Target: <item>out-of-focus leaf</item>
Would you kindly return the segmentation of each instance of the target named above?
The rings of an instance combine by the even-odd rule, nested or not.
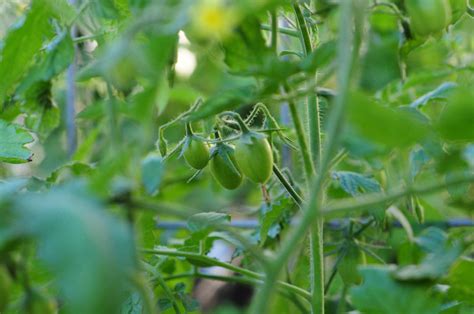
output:
[[[407,235],[410,242],[414,242],[414,235],[413,230],[408,220],[405,216],[398,208],[394,206],[390,206],[387,210],[387,214],[388,213],[399,222],[405,231]]]
[[[448,241],[448,238],[445,232],[438,228],[430,227],[423,231],[419,236],[415,238],[415,243],[427,252],[427,253],[418,265],[409,265],[401,267],[394,272],[394,276],[398,279],[403,280],[434,280],[446,274],[451,266],[463,251],[464,247],[460,241]]]
[[[262,34],[261,34],[259,21],[256,18],[250,17],[242,22],[240,26],[235,31],[231,37],[225,40],[223,46],[225,53],[225,62],[232,70],[237,72],[241,71],[245,71],[254,66],[259,65],[264,63],[265,56],[270,53],[270,49],[265,46],[265,41]]]
[[[469,304],[474,305],[474,289],[473,291],[474,283],[474,260],[466,258],[462,258],[452,266],[448,275],[447,280],[451,288],[448,290],[448,294],[452,299],[468,303]]]
[[[2,103],[5,96],[12,92],[14,87],[23,76],[31,65],[35,55],[41,49],[44,38],[52,36],[51,29],[48,22],[48,17],[50,12],[45,0],[33,1],[31,8],[24,18],[12,27],[4,40],[4,44],[0,54],[0,103]]]
[[[310,72],[314,71],[326,65],[331,62],[334,58],[336,54],[336,41],[329,41],[320,45],[301,61],[300,68],[305,71]]]
[[[442,113],[436,126],[438,131],[444,139],[452,141],[474,141],[474,101],[473,103],[474,96],[474,92],[472,89],[464,88],[458,90],[453,96],[448,99],[448,102]]]
[[[408,313],[427,314],[439,313],[440,309],[440,303],[436,298],[431,296],[429,290],[430,286],[422,283],[418,284],[410,284],[397,281],[393,279],[391,274],[395,267],[393,266],[366,266],[359,269],[363,277],[363,281],[362,285],[351,288],[350,293],[352,302],[355,308],[363,313],[370,314],[404,314]]]
[[[161,311],[165,311],[172,308],[173,305],[171,300],[167,298],[162,298],[158,299],[158,307],[160,310]]]
[[[422,148],[416,148],[411,151],[410,154],[409,158],[410,162],[410,175],[413,180],[419,173],[424,165],[429,161],[429,157]]]
[[[397,28],[390,32],[378,32],[372,29],[369,35],[369,41],[367,51],[362,62],[361,86],[366,90],[372,91],[376,91],[382,88],[393,80],[400,79],[401,75],[401,69],[399,59],[398,50],[401,34]]]
[[[24,147],[27,144],[32,142],[33,138],[27,131],[20,127],[16,125],[8,123],[0,119],[0,162],[17,163],[23,163],[31,161],[32,154],[30,150]]]
[[[422,140],[430,133],[430,129],[428,125],[409,112],[382,106],[376,103],[360,93],[353,93],[350,98],[349,105],[349,119],[363,136],[375,142],[386,145],[390,147],[395,147],[399,146],[404,147]]]
[[[358,173],[347,171],[338,171],[332,173],[332,178],[338,181],[342,189],[349,194],[353,196],[361,195],[359,194],[363,193],[377,192],[381,191],[381,187],[379,183],[375,179],[364,176]]]
[[[142,314],[144,309],[143,308],[142,299],[141,301],[140,294],[138,293],[134,293],[130,295],[130,296],[122,306],[120,314]]]
[[[117,312],[126,297],[124,293],[129,285],[128,276],[136,272],[134,243],[130,229],[127,225],[106,213],[102,203],[92,198],[90,193],[80,185],[70,185],[57,188],[47,193],[37,194],[27,194],[16,200],[15,205],[17,226],[18,230],[22,230],[24,234],[38,242],[38,254],[48,268],[55,277],[61,296],[65,298],[64,309],[67,313],[110,313]]]
[[[16,93],[22,93],[26,91],[36,83],[49,81],[54,77],[66,69],[69,64],[73,61],[74,55],[74,44],[68,32],[64,32],[59,34],[45,47],[44,54],[42,54],[38,61],[34,66],[30,68],[26,77],[22,81]]]
[[[163,165],[162,158],[158,154],[154,153],[149,155],[142,161],[142,182],[148,194],[153,195],[157,193],[160,185],[163,173]]]
[[[211,228],[215,226],[226,224],[230,221],[230,217],[228,214],[212,212],[207,212],[205,213],[201,213],[193,215],[189,217],[187,223],[188,229],[192,232],[197,232]]]
[[[442,99],[446,98],[446,94],[457,86],[457,84],[452,82],[444,82],[435,89],[425,94],[418,98],[410,104],[410,107],[415,108],[419,108],[419,107],[424,105],[433,99],[444,98]]]
[[[248,84],[231,89],[224,90],[212,96],[208,99],[195,111],[190,115],[190,120],[194,121],[196,120],[203,119],[216,114],[223,111],[233,109],[241,105],[246,104],[250,102],[254,99],[256,92],[256,87],[252,84]]]

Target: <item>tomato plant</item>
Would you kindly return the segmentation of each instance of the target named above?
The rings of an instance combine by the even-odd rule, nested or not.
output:
[[[473,247],[474,169],[474,1],[456,0],[194,0],[13,0],[0,3],[0,313],[253,313],[465,314],[474,312]]]

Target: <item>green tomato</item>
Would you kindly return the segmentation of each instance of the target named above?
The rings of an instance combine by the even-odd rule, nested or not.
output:
[[[234,150],[231,146],[224,144],[219,144],[214,148],[218,151],[212,154],[214,155],[210,162],[211,172],[215,179],[225,188],[231,190],[236,189],[242,183],[243,177],[239,168],[236,162],[234,154]]]
[[[0,265],[0,313],[2,313],[6,308],[8,304],[9,300],[10,291],[12,282],[9,274],[7,270],[4,266]]]
[[[195,169],[200,170],[204,168],[207,164],[209,160],[209,149],[208,144],[192,136],[189,136],[186,141],[184,148],[183,156],[186,161],[188,165]]]
[[[237,163],[243,174],[250,178],[250,179],[256,183],[266,183],[271,176],[273,165],[273,156],[271,147],[265,136],[254,132],[248,132],[243,134],[236,144],[235,151],[235,156]]]
[[[452,19],[451,23],[453,23],[453,24],[458,21],[467,10],[467,1],[465,0],[449,0],[452,12]]]
[[[451,8],[448,0],[406,0],[405,4],[410,20],[410,26],[414,33],[420,36],[426,36],[430,34],[437,33],[444,29],[451,21]]]

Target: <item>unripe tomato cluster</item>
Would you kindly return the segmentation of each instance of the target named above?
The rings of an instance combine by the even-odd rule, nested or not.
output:
[[[438,33],[448,26],[450,24],[454,23],[466,12],[467,6],[466,0],[406,0],[405,5],[410,21],[410,26],[415,35],[422,37]]]
[[[242,135],[235,143],[235,147],[221,142],[217,143],[210,151],[208,144],[194,135],[187,135],[183,149],[183,156],[187,164],[198,171],[204,169],[210,160],[210,169],[213,176],[220,185],[227,189],[235,189],[240,186],[245,176],[256,183],[264,184],[271,177],[273,164],[273,156],[271,147],[265,135],[247,130]]]

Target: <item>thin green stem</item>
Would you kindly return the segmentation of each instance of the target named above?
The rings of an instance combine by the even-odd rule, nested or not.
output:
[[[173,308],[175,312],[175,313],[180,314],[181,312],[179,308],[179,306],[176,299],[173,294],[173,293],[167,285],[166,282],[159,272],[158,271],[154,273],[154,278],[162,288],[165,293],[166,296],[171,300]]]
[[[291,100],[289,100],[288,104],[293,122],[296,132],[298,142],[302,156],[303,160],[303,165],[305,170],[306,180],[310,181],[313,176],[314,172],[314,168],[311,159],[310,150],[309,152],[307,141],[304,130],[303,125],[299,116],[297,108],[295,103]],[[288,93],[288,87],[284,86],[285,93]]]
[[[310,250],[311,256],[310,260],[311,266],[311,283],[312,299],[311,306],[312,313],[319,313],[324,314],[324,260],[323,237],[323,219],[319,218],[314,223],[311,229],[310,246]],[[309,137],[313,168],[317,168],[321,157],[321,144],[322,138],[320,124],[320,112],[318,99],[315,92],[308,95],[307,106],[309,128]],[[298,23],[303,47],[306,55],[312,53],[312,45],[308,28],[300,7],[298,3],[294,3],[293,6]],[[316,82],[316,73],[309,79],[307,84],[312,85]]]
[[[414,186],[410,187],[396,189],[388,193],[376,193],[349,199],[345,199],[338,201],[336,201],[324,208],[320,213],[326,216],[338,215],[353,212],[365,210],[369,208],[377,208],[377,205],[384,205],[402,198],[412,195],[423,195],[430,194],[449,187],[474,182],[474,174],[470,173],[463,173],[452,176],[441,182],[428,183],[418,187]],[[380,207],[383,211],[386,207]]]
[[[279,33],[295,37],[299,37],[299,32],[296,30],[290,28],[282,27],[278,27],[278,31]],[[272,26],[270,25],[266,25],[262,24],[260,28],[263,30],[272,31]]]
[[[273,271],[267,273],[267,277],[263,286],[256,297],[252,306],[252,313],[258,314],[267,313],[267,309],[277,280],[281,271],[289,257],[298,244],[305,235],[307,231],[317,218],[321,207],[320,200],[322,195],[321,190],[332,158],[339,142],[343,117],[349,88],[349,84],[353,58],[356,54],[352,52],[353,33],[352,35],[353,20],[352,1],[343,1],[341,4],[341,25],[339,38],[338,57],[338,82],[339,92],[336,97],[334,105],[328,117],[327,137],[320,165],[318,174],[311,185],[310,198],[308,205],[299,224],[292,229],[283,243],[280,251],[274,262],[271,266]]]
[[[277,54],[278,52],[278,17],[276,9],[275,9],[271,11],[271,46],[275,53]]]
[[[144,249],[140,252],[147,254],[153,254],[167,256],[181,257],[206,264],[210,266],[215,266],[224,268],[248,277],[251,279],[258,280],[258,284],[262,284],[265,276],[259,273],[228,263],[203,255],[196,253],[165,249]],[[310,298],[310,294],[305,290],[299,287],[287,283],[279,280],[276,284],[278,288],[293,292],[301,296],[307,300],[311,299]],[[194,275],[197,273],[190,273]],[[176,277],[172,279],[177,279]]]
[[[187,278],[200,278],[219,281],[245,284],[254,286],[258,286],[263,284],[263,280],[248,278],[241,276],[235,276],[213,275],[205,274],[201,272],[195,273],[183,273],[170,276],[163,279],[167,281],[180,279]],[[310,293],[293,285],[289,290],[279,286],[278,291],[291,300],[291,295],[292,296],[296,295],[302,298],[309,303],[310,297]],[[299,299],[292,300],[295,304],[295,305],[299,307],[302,305],[296,305],[299,300]],[[298,292],[295,292],[294,288],[299,288]],[[291,291],[293,294],[288,293]]]
[[[279,168],[274,164],[273,167],[273,171],[276,176],[280,182],[284,187],[288,193],[292,197],[296,204],[300,206],[303,204],[303,200],[301,197],[294,189],[285,177],[281,172]]]

